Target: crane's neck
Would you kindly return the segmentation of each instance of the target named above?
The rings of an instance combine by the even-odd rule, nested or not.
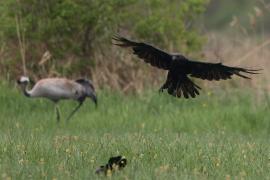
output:
[[[31,97],[31,92],[26,88],[28,88],[28,84],[30,83],[24,83],[20,84],[20,85],[23,92],[26,97]]]

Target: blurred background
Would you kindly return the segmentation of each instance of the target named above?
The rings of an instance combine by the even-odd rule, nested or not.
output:
[[[270,0],[264,0],[124,0],[49,0],[45,1],[31,0],[0,0],[0,78],[2,82],[10,82],[14,83],[18,76],[25,74],[35,80],[46,77],[66,77],[73,78],[86,77],[92,79],[98,88],[107,88],[124,92],[134,92],[139,93],[148,88],[158,88],[166,77],[164,72],[145,64],[133,56],[131,52],[112,45],[111,36],[117,34],[136,40],[147,42],[171,52],[180,52],[192,59],[197,59],[201,61],[221,62],[227,65],[258,69],[263,68],[262,74],[254,76],[252,81],[239,79],[232,81],[217,83],[199,82],[200,85],[215,89],[221,88],[242,87],[255,89],[258,94],[270,92],[270,61],[270,35]]]

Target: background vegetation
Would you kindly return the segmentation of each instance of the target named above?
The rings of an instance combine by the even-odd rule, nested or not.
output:
[[[214,29],[219,31],[223,31],[224,29],[228,29],[230,23],[234,20],[239,21],[243,27],[254,33],[258,34],[258,32],[262,33],[262,31],[269,33],[269,16],[270,18],[269,9],[270,11],[269,1],[265,0],[240,0],[236,1],[232,0],[223,1],[213,0],[209,6],[205,15],[206,18],[204,22],[206,26],[212,30]]]
[[[171,0],[171,2],[154,0],[141,1],[130,0],[124,1],[120,0],[98,1],[63,0],[42,2],[34,0],[5,0],[0,2],[1,13],[0,18],[0,71],[1,79],[13,82],[22,74],[30,76],[34,81],[44,77],[66,76],[71,78],[86,77],[93,79],[97,87],[110,88],[127,92],[133,91],[140,92],[147,87],[152,86],[157,87],[164,79],[163,72],[145,65],[127,51],[111,45],[111,36],[116,33],[135,39],[148,42],[172,52],[181,52],[191,58],[205,59],[216,62],[221,61],[230,65],[259,68],[268,66],[267,62],[269,42],[268,36],[269,12],[269,4],[263,0],[220,1],[196,0]],[[258,84],[262,85],[261,81],[269,82],[267,78],[256,78],[259,82],[255,81],[251,84]],[[260,64],[256,63],[255,59],[260,59]],[[269,85],[263,84],[265,89]],[[229,84],[235,86],[234,82]],[[248,85],[244,82],[240,84]]]
[[[200,50],[202,39],[192,24],[196,18],[204,11],[207,0],[191,0],[183,1],[171,0],[169,4],[167,1],[149,0],[145,1],[129,0],[126,1],[118,0],[85,1],[77,0],[38,1],[34,0],[12,0],[10,1],[1,1],[1,10],[2,14],[0,20],[3,24],[0,28],[3,52],[2,67],[2,74],[9,75],[13,78],[22,73],[31,75],[37,78],[44,76],[81,76],[92,76],[93,70],[96,66],[106,66],[103,61],[111,61],[107,57],[120,58],[112,51],[111,36],[117,33],[134,37],[145,39],[162,47],[177,47],[186,52]]]

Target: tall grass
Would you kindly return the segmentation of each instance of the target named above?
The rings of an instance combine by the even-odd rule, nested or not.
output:
[[[112,179],[231,179],[240,178],[255,179],[266,179],[270,178],[269,165],[269,156],[270,148],[269,141],[270,123],[268,118],[270,114],[269,97],[267,101],[257,101],[252,90],[240,91],[239,90],[204,92],[197,99],[189,100],[173,98],[165,94],[159,94],[155,91],[145,92],[138,96],[130,95],[126,96],[110,91],[102,91],[98,93],[99,105],[97,110],[89,100],[84,105],[69,123],[62,121],[57,125],[52,102],[40,99],[27,99],[17,90],[6,85],[2,85],[0,89],[0,123],[0,176],[4,179],[104,179],[94,174],[95,169],[106,162],[110,156],[119,154],[125,155],[128,160],[128,165],[123,171],[112,175]],[[74,107],[76,102],[64,101],[60,103],[63,119]]]

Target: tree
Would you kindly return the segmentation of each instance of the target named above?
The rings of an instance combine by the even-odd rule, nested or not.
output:
[[[126,32],[135,37],[143,39],[156,44],[162,47],[172,47],[187,52],[200,50],[202,39],[193,25],[197,18],[204,10],[208,0],[106,0],[49,0],[45,1],[37,0],[3,0],[2,5],[3,14],[0,18],[1,22],[6,22],[7,26],[1,26],[0,30],[6,42],[13,43],[17,41],[18,37],[15,20],[17,18],[20,28],[20,33],[25,37],[25,52],[28,66],[34,71],[37,71],[36,65],[43,53],[48,49],[51,53],[58,72],[65,73],[76,73],[73,67],[73,71],[63,70],[61,65],[66,62],[67,56],[72,56],[75,61],[71,61],[79,66],[78,71],[82,72],[86,66],[92,66],[95,62],[94,52],[98,49],[107,48],[111,46],[110,39],[113,34],[119,32]]]

